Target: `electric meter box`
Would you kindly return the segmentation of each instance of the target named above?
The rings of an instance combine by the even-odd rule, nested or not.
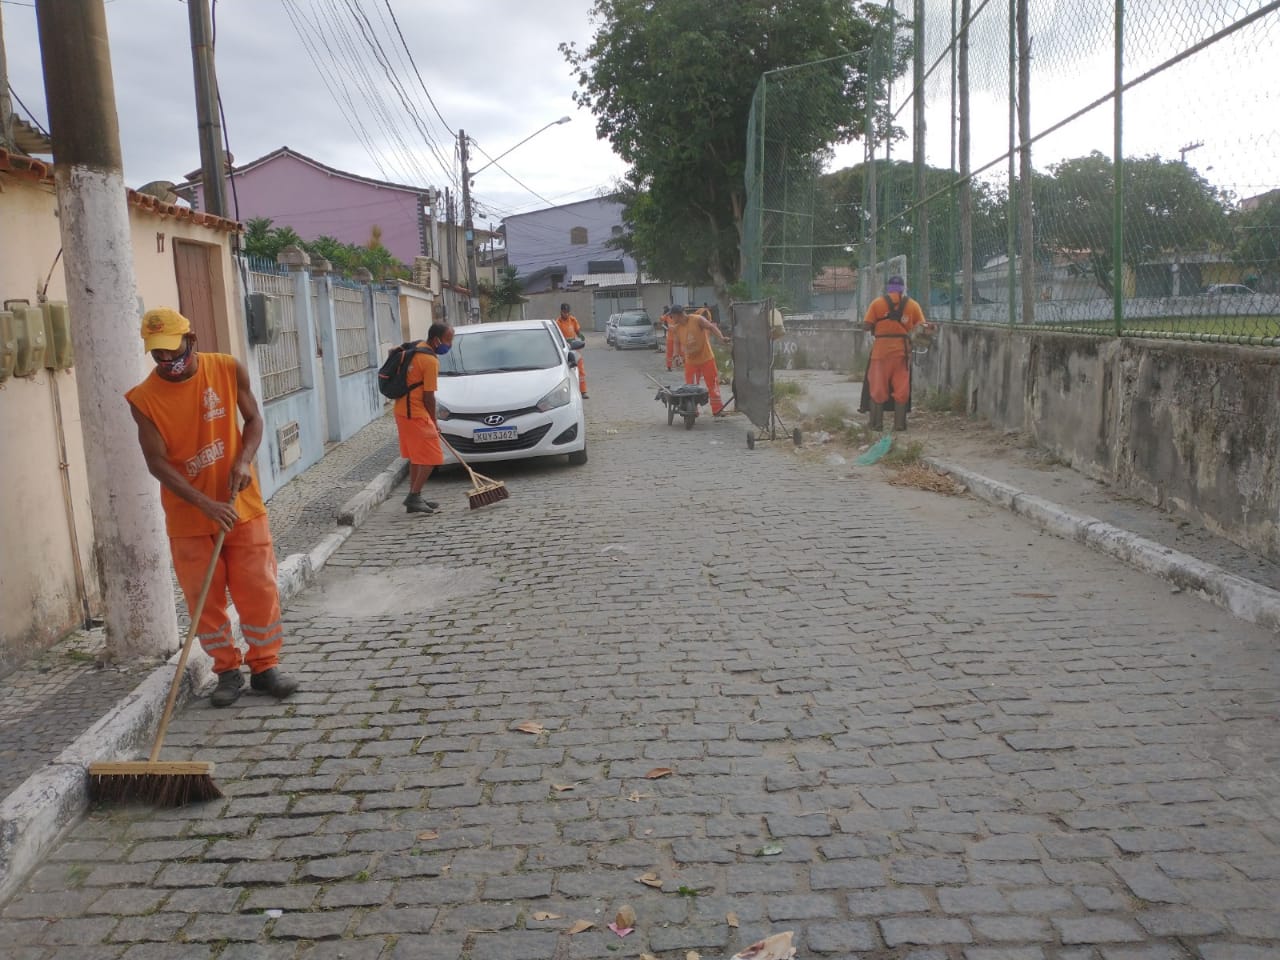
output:
[[[46,348],[45,323],[42,310],[38,307],[15,304],[13,310],[13,328],[16,350],[14,375],[20,377],[33,376],[44,367],[44,360]]]
[[[261,293],[253,293],[248,297],[249,305],[248,325],[250,342],[257,345],[266,345],[274,343],[278,338],[281,328],[281,302],[275,297]]]
[[[17,347],[13,329],[13,313],[8,310],[0,311],[0,384],[13,375],[16,361]]]
[[[74,352],[71,338],[69,308],[66,303],[58,302],[42,304],[42,311],[44,316],[46,345],[44,363],[47,368],[57,370],[65,370],[74,365]]]

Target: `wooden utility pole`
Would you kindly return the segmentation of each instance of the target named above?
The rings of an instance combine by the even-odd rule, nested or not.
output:
[[[209,0],[187,0],[194,76],[201,162],[203,206],[204,211],[220,217],[228,217],[225,182],[225,161],[218,103],[218,94],[211,34],[212,30]]]
[[[36,10],[51,135],[65,279],[72,322],[78,396],[94,530],[96,564],[104,601],[108,651],[117,659],[164,653],[177,647],[177,629],[169,554],[156,481],[147,471],[124,393],[141,379],[143,368],[140,316],[103,0],[37,0]]]
[[[478,319],[479,299],[474,228],[470,184],[468,142],[464,131],[460,129],[458,133],[462,183],[461,181],[466,262],[469,294],[469,320],[474,322]]]

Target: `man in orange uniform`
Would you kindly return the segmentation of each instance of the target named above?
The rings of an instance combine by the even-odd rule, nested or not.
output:
[[[700,379],[704,381],[707,387],[713,415],[718,415],[723,408],[719,390],[719,374],[709,335],[714,334],[721,342],[726,344],[730,341],[711,320],[699,313],[686,314],[683,306],[674,304],[671,308],[671,316],[676,324],[676,332],[681,340],[685,355],[684,376],[686,384],[691,384]]]
[[[684,356],[683,345],[676,325],[671,315],[671,307],[664,307],[661,322],[666,332],[666,370],[671,371],[673,367],[673,359],[678,366],[682,366],[684,362]]]
[[[585,339],[579,323],[570,311],[570,305],[562,302],[556,322],[566,342],[576,338]],[[585,368],[582,357],[582,349],[576,350],[577,366],[581,397],[587,398],[587,387],[585,373]]]
[[[400,446],[400,454],[410,461],[409,474],[410,488],[404,503],[407,513],[435,513],[438,509],[439,503],[422,499],[421,493],[434,468],[444,462],[441,440],[437,424],[435,393],[438,383],[439,357],[448,354],[455,332],[445,323],[435,323],[430,326],[426,343],[419,343],[419,348],[411,360],[406,380],[410,388],[406,395],[395,400],[394,412]]]
[[[864,383],[862,412],[870,411],[869,426],[874,430],[882,429],[885,409],[893,410],[894,415],[894,430],[906,431],[911,392],[910,355],[910,332],[918,326],[931,330],[918,303],[905,294],[905,283],[901,276],[895,275],[888,278],[884,295],[871,303],[864,317],[864,323],[874,339]]]
[[[203,648],[212,659],[219,678],[210,703],[221,708],[234,703],[244,690],[242,662],[250,665],[252,689],[283,699],[297,690],[298,682],[277,670],[283,637],[274,550],[266,510],[252,462],[263,435],[263,420],[245,367],[230,355],[198,352],[188,319],[169,307],[147,310],[142,319],[143,348],[151,353],[157,368],[126,395],[138,427],[139,441],[150,472],[159,480],[175,574],[192,611],[211,561],[217,532],[227,532],[196,631]],[[247,650],[243,657],[235,642],[227,611],[227,592],[238,609]],[[237,412],[244,422],[237,427]]]

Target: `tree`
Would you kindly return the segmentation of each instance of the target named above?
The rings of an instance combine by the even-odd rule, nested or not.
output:
[[[1132,270],[1155,255],[1200,252],[1225,243],[1229,234],[1227,211],[1229,198],[1183,162],[1152,156],[1124,160],[1122,256],[1124,264]],[[1114,162],[1096,150],[1088,156],[1066,160],[1049,167],[1049,174],[1032,178],[1039,246],[1085,259],[1099,286],[1110,295],[1113,289],[1114,219]]]
[[[510,319],[513,308],[524,302],[521,284],[517,276],[517,267],[506,266],[502,269],[495,284],[483,279],[478,282],[483,311],[493,320],[505,320]]]
[[[1274,191],[1255,208],[1240,214],[1237,226],[1238,242],[1234,259],[1248,271],[1246,279],[1256,281],[1251,285],[1255,290],[1276,289],[1280,276],[1280,191]]]
[[[622,198],[630,231],[624,246],[657,275],[713,284],[722,292],[741,275],[747,126],[754,92],[764,70],[845,57],[799,73],[786,96],[805,108],[794,110],[793,134],[798,149],[814,151],[852,139],[862,128],[867,82],[861,62],[885,10],[876,4],[827,0],[596,0],[592,9],[597,31],[584,52],[567,43],[560,47],[582,87],[574,99],[597,116],[597,131],[629,166]]]

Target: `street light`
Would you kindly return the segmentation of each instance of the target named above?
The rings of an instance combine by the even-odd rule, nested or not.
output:
[[[470,190],[470,182],[474,175],[468,171],[468,139],[464,130],[459,129],[458,133],[462,178],[464,225],[469,292],[473,320],[478,312],[478,286],[473,214]],[[495,158],[475,172],[477,174],[517,148],[551,127],[569,122],[571,117],[565,116],[543,126]]]

